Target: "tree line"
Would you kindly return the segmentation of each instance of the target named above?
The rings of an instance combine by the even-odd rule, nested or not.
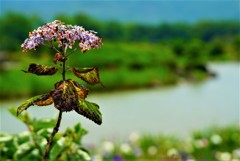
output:
[[[159,23],[158,25],[140,24],[127,24],[111,21],[100,21],[92,18],[84,14],[80,13],[72,16],[61,14],[56,15],[54,19],[59,19],[67,24],[73,24],[80,25],[89,30],[93,30],[98,31],[98,35],[106,40],[113,41],[136,42],[148,42],[152,43],[167,42],[176,42],[175,40],[187,41],[195,39],[200,39],[203,43],[216,42],[220,42],[224,43],[228,41],[238,46],[240,41],[240,22],[226,20],[220,21],[211,21],[207,20],[192,24],[185,23],[181,22],[175,23]],[[5,51],[13,52],[14,51],[20,50],[20,45],[24,40],[27,36],[29,31],[31,31],[35,28],[44,24],[45,23],[43,19],[36,15],[32,16],[27,16],[17,13],[12,12],[4,15],[0,18],[0,50]],[[179,43],[177,41],[177,46]]]

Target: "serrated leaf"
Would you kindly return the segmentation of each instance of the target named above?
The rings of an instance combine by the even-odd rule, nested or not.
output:
[[[51,75],[55,74],[58,70],[56,67],[52,67],[38,64],[31,63],[29,66],[28,70],[27,71],[23,70],[22,71],[26,73],[30,73],[38,75],[42,76],[40,75]]]
[[[102,121],[102,115],[99,110],[99,106],[97,104],[89,102],[83,99],[79,99],[79,106],[76,108],[75,109],[76,112],[95,122],[96,124],[101,125]]]
[[[79,69],[74,67],[73,70],[74,75],[81,79],[87,83],[91,85],[96,85],[94,84],[100,83],[103,87],[103,85],[100,80],[99,75],[98,69],[96,68],[83,68]]]
[[[50,97],[50,94],[42,94],[44,95],[39,95],[31,98],[26,101],[21,105],[17,108],[17,116],[23,111],[28,109],[30,106],[35,105],[43,106],[51,104],[53,102]]]
[[[70,111],[74,109],[78,106],[78,95],[76,90],[74,86],[71,82],[71,80],[66,80],[58,82],[55,85],[55,90],[51,92],[51,96],[52,96],[55,108],[56,108],[61,111]]]

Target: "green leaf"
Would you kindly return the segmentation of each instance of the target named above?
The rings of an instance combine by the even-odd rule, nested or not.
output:
[[[31,143],[30,145],[27,141],[27,143],[22,144],[19,146],[18,147],[17,151],[15,152],[14,157],[15,160],[19,160],[23,159],[23,161],[25,157],[26,158],[29,153],[33,150],[34,150],[34,147]]]
[[[0,136],[0,144],[3,143],[8,142],[13,140],[13,136],[8,134],[7,134],[3,136]]]
[[[8,109],[11,114],[15,117],[21,121],[26,124],[30,124],[32,121],[32,120],[28,113],[26,112],[22,115],[16,115],[17,109],[19,108],[13,107],[12,107]]]
[[[80,123],[79,123],[75,125],[73,129],[74,129],[74,133],[73,142],[74,142],[80,145],[81,143],[81,141],[82,137],[88,133],[87,130],[86,130],[83,128],[82,128]]]
[[[87,134],[88,133],[87,130],[82,127],[80,123],[77,123],[73,128],[75,133],[82,137],[83,136]]]
[[[26,108],[28,108],[33,105],[37,105],[42,106],[51,104],[53,102],[50,98],[50,94],[46,94],[42,95],[39,95],[31,98],[26,101],[21,105],[17,108],[17,116],[23,111],[28,109]]]
[[[79,106],[76,108],[75,109],[76,112],[95,122],[96,124],[101,125],[102,121],[102,116],[99,110],[99,106],[97,104],[89,102],[83,99],[79,99]]]
[[[34,105],[33,102],[35,100],[39,98],[39,96],[34,96],[36,97],[33,97],[27,100],[17,108],[17,116],[23,111],[30,107],[30,106]]]
[[[17,137],[18,137],[17,142],[17,144],[22,144],[27,142],[31,142],[31,133],[26,131],[25,132],[19,133]]]
[[[87,130],[82,127],[80,123],[78,123],[72,128],[67,128],[63,134],[65,137],[69,137],[73,139],[72,142],[76,142],[74,143],[81,145],[81,140],[83,136],[87,134]]]
[[[99,75],[98,69],[96,68],[83,68],[79,69],[74,67],[73,70],[74,75],[81,79],[87,83],[91,85],[96,85],[94,84],[100,83],[103,87],[103,85],[100,80]]]
[[[40,75],[51,75],[55,74],[58,70],[56,67],[52,67],[38,64],[31,63],[29,66],[28,71],[22,70],[22,71],[26,73],[30,73],[38,75],[42,76]]]
[[[68,138],[61,137],[63,138],[59,139],[56,143],[54,143],[52,148],[50,152],[50,161],[54,161],[58,159],[57,158],[61,156],[62,153],[64,153],[64,151],[70,147],[66,146],[66,143]]]
[[[36,134],[39,136],[40,136],[47,139],[49,138],[53,130],[53,128],[44,128],[39,130],[38,130]]]
[[[81,156],[82,158],[82,160],[87,161],[91,161],[91,157],[89,153],[87,153],[89,152],[82,148],[77,150],[77,154]]]
[[[45,128],[45,129],[49,128],[53,128],[55,126],[56,120],[54,119],[50,119],[47,118],[43,119],[34,119],[32,123],[32,125],[35,132],[36,130],[36,132],[40,130]]]

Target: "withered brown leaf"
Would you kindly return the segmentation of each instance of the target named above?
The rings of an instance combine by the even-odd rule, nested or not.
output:
[[[53,100],[50,94],[51,93],[49,93],[42,95],[42,96],[34,101],[33,102],[34,105],[42,106],[46,106],[52,104],[53,102]]]
[[[103,87],[103,85],[100,80],[99,76],[99,72],[97,68],[81,68],[81,69],[74,67],[73,70],[74,75],[81,79],[87,83],[91,85],[96,85],[94,84],[100,83]]]
[[[87,89],[83,86],[77,82],[72,80],[69,81],[74,85],[74,86],[77,92],[78,96],[78,98],[86,99],[85,98],[87,97],[88,93],[88,89]]]
[[[58,68],[54,67],[47,66],[38,64],[31,63],[29,66],[28,71],[22,70],[22,71],[26,73],[30,73],[35,74],[40,76],[45,75],[51,75],[55,74],[58,70]]]
[[[51,96],[52,96],[55,108],[56,108],[61,111],[70,111],[74,109],[78,106],[78,94],[76,89],[73,84],[72,84],[70,80],[66,80],[58,82],[55,85],[55,90],[51,92]]]

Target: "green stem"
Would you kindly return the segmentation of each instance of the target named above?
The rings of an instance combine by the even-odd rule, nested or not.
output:
[[[65,80],[66,66],[66,62],[65,64],[66,60],[64,60],[63,63],[62,68],[63,66],[62,73],[62,79]]]
[[[63,54],[62,54],[64,58],[63,62],[63,66],[61,67],[63,67],[62,74],[62,79],[65,80],[66,67],[66,63],[67,57],[65,55],[67,50],[67,46],[63,47],[64,49],[64,50]]]

